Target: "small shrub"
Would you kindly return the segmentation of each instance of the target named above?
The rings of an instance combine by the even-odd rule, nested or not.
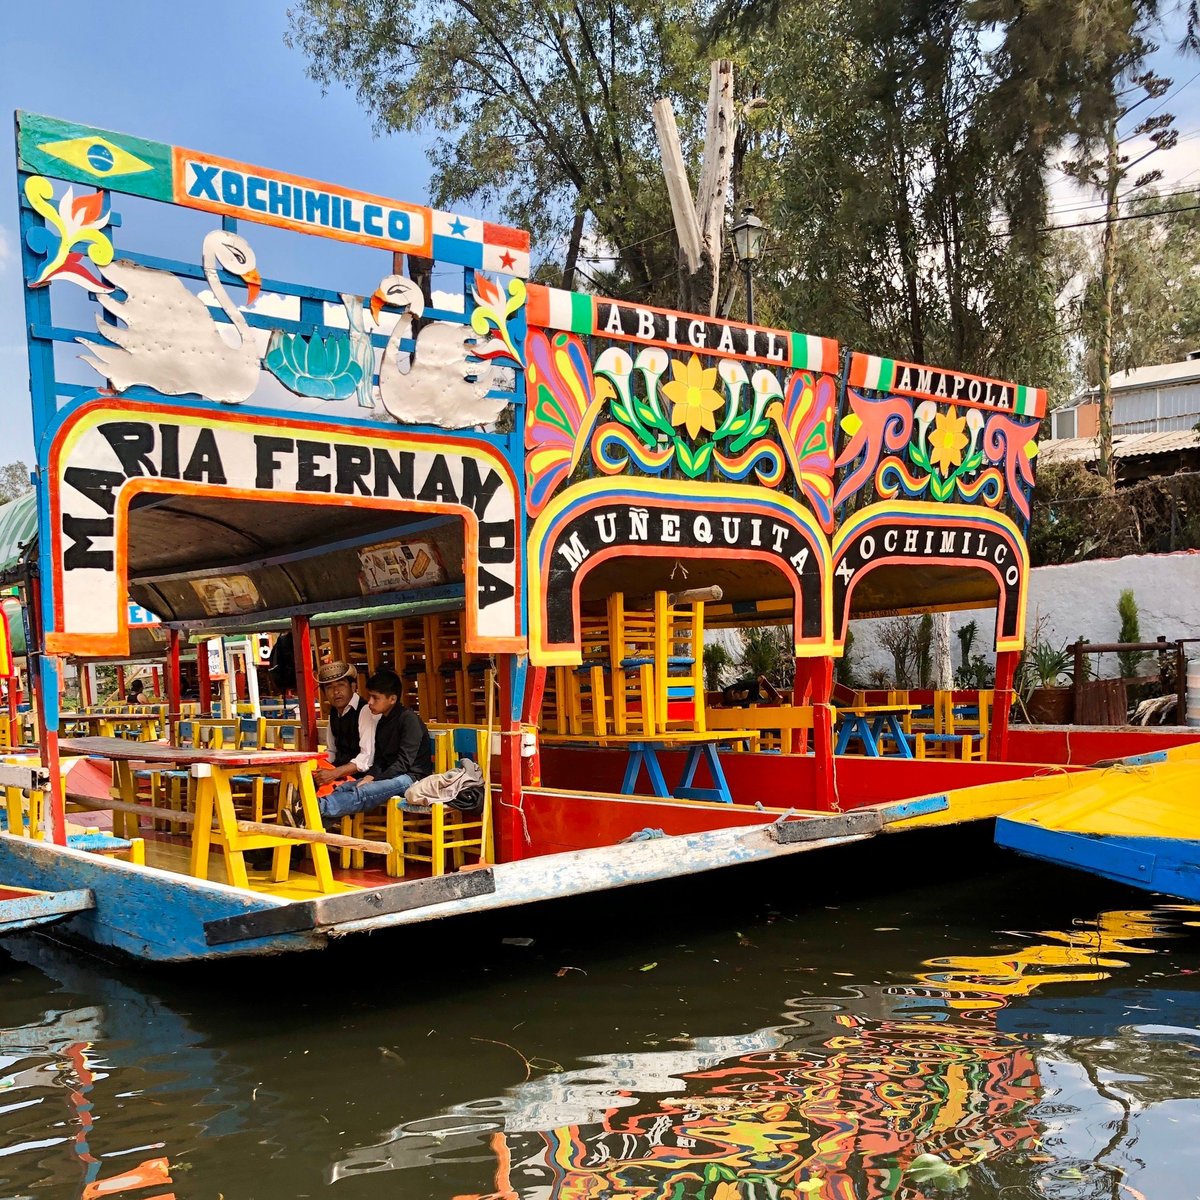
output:
[[[1117,605],[1120,622],[1118,641],[1122,643],[1137,643],[1142,641],[1140,629],[1138,608],[1133,590],[1125,589],[1120,594]],[[1136,651],[1124,651],[1117,654],[1121,674],[1123,678],[1131,678],[1137,675],[1139,665],[1145,657],[1144,653]]]

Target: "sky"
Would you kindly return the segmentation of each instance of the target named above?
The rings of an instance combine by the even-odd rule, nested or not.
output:
[[[17,0],[6,0],[0,31],[0,113],[21,108],[180,145],[416,203],[426,203],[429,169],[420,137],[376,134],[352,93],[336,86],[326,94],[305,73],[305,56],[283,44],[288,24],[286,0]],[[32,458],[22,284],[18,251],[15,169],[8,115],[0,155],[0,423],[5,443],[0,460]],[[1168,106],[1178,117],[1180,146],[1157,162],[1166,172],[1163,189],[1200,184],[1200,59],[1181,60],[1164,48],[1155,66],[1176,81]],[[1064,178],[1055,179],[1054,201],[1058,223],[1095,219],[1101,212],[1093,197],[1081,195]],[[324,255],[345,250],[318,238],[302,238],[314,266],[324,268]],[[368,294],[374,284],[364,274],[336,285]]]
[[[375,137],[370,120],[349,91],[336,87],[327,94],[305,74],[306,57],[283,44],[288,22],[284,0],[43,0],[5,0],[0,27],[0,279],[0,423],[4,439],[0,460],[33,458],[18,235],[12,113],[19,108],[175,144],[411,202],[427,203],[428,167],[421,139],[410,136]],[[315,253],[325,239],[303,238]]]

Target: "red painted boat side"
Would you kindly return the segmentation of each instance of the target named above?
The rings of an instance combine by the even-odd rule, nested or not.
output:
[[[1148,753],[1200,742],[1200,729],[1155,729],[1095,727],[1041,727],[1011,726],[1009,733],[1009,755],[1014,760],[1060,765],[1090,765],[1100,761]]]

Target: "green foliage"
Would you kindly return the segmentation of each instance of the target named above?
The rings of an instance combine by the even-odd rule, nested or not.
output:
[[[756,275],[760,308],[771,323],[820,332],[873,352],[918,361],[935,361],[1004,378],[1031,378],[1056,389],[1065,382],[1066,352],[1055,318],[1055,301],[1063,283],[1046,253],[1044,184],[1023,195],[1013,165],[1017,131],[996,122],[989,99],[1001,82],[992,56],[995,34],[969,18],[966,5],[930,5],[911,0],[814,0],[789,4],[785,18],[734,45],[744,93],[760,102],[743,133],[733,175],[738,198],[751,199],[773,232],[771,250]],[[996,236],[996,219],[1001,213],[1012,238]]]
[[[296,0],[287,41],[307,56],[309,74],[324,86],[341,83],[353,90],[380,130],[431,133],[431,199],[435,206],[488,212],[532,232],[535,250],[553,256],[560,247],[568,269],[574,265],[585,232],[602,254],[616,253],[606,272],[592,271],[609,295],[633,291],[643,300],[674,300],[676,265],[671,216],[649,113],[656,98],[675,98],[685,150],[695,146],[708,78],[707,57],[699,52],[693,34],[703,21],[702,9],[688,0],[615,0],[610,4],[563,4],[550,0],[496,0],[482,8],[468,0],[436,0],[416,5],[398,0]],[[545,262],[539,274],[555,285],[564,283],[564,271]]]
[[[705,644],[703,652],[703,668],[706,691],[717,691],[723,687],[729,669],[733,664],[733,659],[724,644],[717,642]]]
[[[1117,641],[1124,643],[1137,643],[1142,641],[1137,603],[1132,589],[1124,589],[1120,594],[1117,605],[1118,614],[1120,618],[1120,627]],[[1117,655],[1122,678],[1132,678],[1137,675],[1139,665],[1146,656],[1143,652],[1127,651]]]
[[[1200,474],[1183,474],[1147,480],[1117,489],[1081,463],[1045,463],[1039,471],[1028,541],[1032,566],[1038,566],[1143,553],[1157,553],[1200,548]]]
[[[793,631],[790,625],[774,626],[750,626],[739,631],[741,643],[741,655],[737,664],[739,675],[753,677],[762,676],[780,690],[790,690],[794,682],[795,664]]]
[[[4,503],[17,498],[32,490],[29,469],[24,462],[18,460],[0,466],[0,503]]]
[[[956,670],[954,680],[955,687],[967,690],[991,689],[995,682],[995,667],[983,654],[974,654]]]
[[[1114,539],[1126,537],[1121,503],[1111,482],[1076,461],[1042,465],[1034,493],[1028,542],[1031,561],[1033,566],[1081,561],[1112,550]]]
[[[1111,370],[1122,371],[1145,365],[1178,361],[1197,346],[1200,330],[1200,211],[1170,211],[1200,205],[1200,190],[1165,197],[1152,194],[1134,197],[1123,207],[1123,214],[1148,218],[1124,221],[1115,226],[1115,258]],[[1061,252],[1074,254],[1085,285],[1079,301],[1069,313],[1070,329],[1084,349],[1082,372],[1091,384],[1100,378],[1103,295],[1100,254],[1093,237],[1085,230],[1063,236],[1073,239],[1073,248]]]
[[[1072,678],[1073,655],[1066,645],[1056,646],[1038,635],[1031,645],[1027,645],[1018,663],[1015,682],[1018,693],[1026,702],[1034,689],[1060,686]]]

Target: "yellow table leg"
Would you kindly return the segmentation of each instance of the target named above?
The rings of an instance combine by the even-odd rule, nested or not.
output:
[[[132,804],[137,802],[133,763],[119,759],[114,764],[115,782],[119,797],[122,801]],[[130,838],[138,836],[138,820],[136,814],[113,812],[112,831],[115,836]]]
[[[297,787],[306,826],[309,830],[320,832],[324,831],[312,777],[312,761],[290,766],[287,771],[281,774],[281,788],[286,780]],[[322,843],[311,843],[311,850],[315,875],[321,892],[332,892],[335,887],[328,846]]]
[[[191,873],[195,878],[208,879],[208,862],[211,844],[212,825],[214,806],[214,792],[211,775],[195,777],[195,822],[192,828],[193,837],[191,863]]]
[[[237,830],[237,818],[233,803],[230,778],[224,769],[212,766],[212,776],[213,800],[224,858],[228,883],[238,888],[249,889],[249,884],[243,853],[240,847],[240,836]]]
[[[22,790],[17,787],[7,787],[5,791],[8,820],[8,831],[15,836],[24,836],[24,800]]]

